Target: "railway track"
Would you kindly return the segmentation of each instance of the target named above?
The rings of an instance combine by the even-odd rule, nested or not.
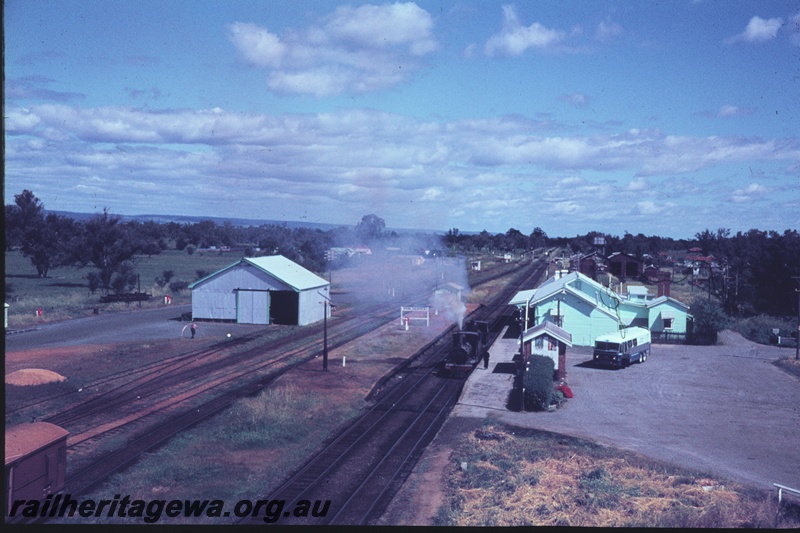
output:
[[[292,509],[302,501],[331,501],[324,517],[295,517],[287,512],[281,520],[281,525],[367,525],[378,519],[456,403],[466,378],[443,378],[438,370],[451,345],[448,331],[415,356],[414,364],[396,376],[392,385],[379,394],[374,405],[358,419],[335,437],[310,461],[270,494],[266,501],[285,501],[284,508]],[[515,281],[497,294],[493,301],[475,311],[470,319],[490,321],[490,344],[515,317],[506,304],[520,286],[535,283],[546,268],[540,264],[537,268],[523,269]],[[241,524],[264,524],[264,516],[253,516],[242,519]]]
[[[279,340],[267,350],[263,345],[235,351],[234,347],[247,345],[254,338],[244,337],[175,356],[129,371],[107,376],[91,384],[103,391],[88,400],[78,399],[44,420],[64,426],[72,433],[69,452],[71,469],[66,492],[76,496],[85,493],[110,475],[135,462],[142,453],[153,450],[177,434],[213,416],[243,397],[254,394],[297,365],[319,356],[322,348],[322,325],[315,325]],[[329,323],[328,348],[333,349],[396,319],[396,304],[371,306],[366,313],[347,315]],[[462,383],[453,380],[450,391],[438,391],[418,417],[415,427],[430,426],[430,412],[437,410],[439,419],[445,415],[457,398]],[[443,358],[441,344],[450,344],[446,335],[426,346],[427,355],[402,371],[408,375],[423,376],[433,373],[437,362]],[[482,276],[480,283],[526,269],[527,264],[489,276]],[[404,444],[400,448],[422,450],[435,432],[421,438],[414,448]],[[55,397],[18,408],[24,409],[65,399]],[[102,448],[104,439],[125,444]],[[388,397],[390,387],[383,387],[377,396]],[[410,455],[401,463],[412,464],[417,460]],[[410,438],[420,432],[415,429],[406,432]],[[404,476],[395,473],[394,478],[401,483]],[[415,408],[410,403],[405,409],[412,413]],[[372,491],[366,482],[361,491]],[[392,462],[387,459],[383,467],[387,469]],[[353,498],[349,506],[363,498]],[[393,424],[404,425],[397,418]],[[503,308],[510,297],[504,297]],[[402,449],[391,454],[394,458]]]

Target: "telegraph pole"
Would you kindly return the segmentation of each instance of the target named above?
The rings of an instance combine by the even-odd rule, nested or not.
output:
[[[794,289],[798,296],[797,326],[796,335],[795,337],[796,341],[796,360],[800,360],[800,289]],[[793,278],[796,282],[800,282],[800,276],[793,276]]]
[[[323,326],[323,371],[328,371],[328,359],[327,326],[327,321],[328,309],[330,305],[331,310],[334,306],[326,295],[317,291],[318,295],[323,296],[323,302],[319,302],[324,305]]]
[[[328,358],[327,335],[327,325],[328,303],[326,300],[324,303],[324,328],[323,351],[323,371],[327,371],[328,363]]]

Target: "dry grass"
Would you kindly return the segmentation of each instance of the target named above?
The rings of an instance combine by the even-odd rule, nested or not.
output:
[[[497,439],[485,440],[471,433],[454,452],[453,461],[447,472],[448,502],[439,512],[437,522],[442,525],[475,526],[519,526],[524,525],[605,527],[798,527],[800,521],[779,511],[774,495],[759,492],[699,474],[681,470],[636,455],[594,445],[585,441],[542,432],[490,425],[486,429]]]

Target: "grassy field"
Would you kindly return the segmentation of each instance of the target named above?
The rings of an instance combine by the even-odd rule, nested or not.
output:
[[[71,267],[52,268],[47,278],[37,278],[35,269],[19,251],[5,252],[6,303],[10,305],[8,312],[9,329],[16,329],[29,327],[42,322],[49,322],[84,316],[92,313],[95,308],[108,311],[136,304],[115,303],[111,304],[100,304],[101,290],[93,294],[89,291],[86,276],[95,268],[88,266],[83,268]],[[174,295],[167,286],[161,289],[155,281],[165,270],[172,270],[174,274],[172,281],[182,280],[192,282],[198,279],[198,271],[211,273],[238,260],[241,255],[200,252],[189,255],[186,251],[169,250],[153,257],[137,256],[134,261],[135,271],[139,276],[142,291],[150,294],[153,298],[142,306],[158,305],[166,294],[170,294],[173,304],[190,303],[190,291],[182,291]],[[43,309],[42,317],[36,317],[34,311],[39,308]]]

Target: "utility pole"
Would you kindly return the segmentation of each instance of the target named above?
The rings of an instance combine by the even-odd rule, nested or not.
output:
[[[324,298],[322,303],[324,307],[323,324],[323,371],[328,371],[328,346],[327,339],[327,318],[329,305],[331,309],[335,307],[331,302],[330,304],[330,298],[324,294],[317,291],[317,294]]]
[[[796,341],[796,360],[800,360],[800,289],[794,289],[798,296],[797,327],[795,339]],[[800,283],[800,276],[793,276],[793,278],[796,282]]]
[[[324,328],[323,351],[323,371],[327,371],[328,363],[328,358],[327,335],[327,322],[328,306],[328,302],[324,300]]]

